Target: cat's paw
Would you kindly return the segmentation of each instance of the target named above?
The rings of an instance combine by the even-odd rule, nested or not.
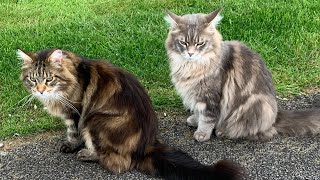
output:
[[[79,150],[77,145],[75,145],[69,142],[64,142],[60,148],[60,152],[65,153],[73,153]]]
[[[198,121],[195,115],[192,115],[187,118],[187,122],[188,126],[197,127],[198,125]]]
[[[80,150],[77,154],[77,159],[81,161],[97,161],[98,159],[98,158],[95,152],[91,150],[87,149],[84,149]]]
[[[210,139],[211,133],[201,131],[197,130],[196,132],[195,130],[194,137],[197,141],[202,142],[206,141]]]
[[[217,137],[221,137],[220,138],[225,136],[223,132],[222,134],[222,131],[217,131],[217,129],[215,134]]]

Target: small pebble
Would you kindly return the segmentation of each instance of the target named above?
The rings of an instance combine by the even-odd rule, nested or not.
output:
[[[6,156],[8,153],[4,151],[0,151],[0,158],[2,156]]]
[[[4,146],[4,144],[2,143],[0,143],[0,148],[3,148]]]
[[[163,113],[164,117],[166,117],[168,115],[165,113]]]

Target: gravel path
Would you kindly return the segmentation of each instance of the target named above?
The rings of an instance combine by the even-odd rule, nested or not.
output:
[[[199,143],[193,140],[193,132],[196,130],[187,126],[185,122],[188,113],[181,114],[166,112],[166,116],[160,114],[160,135],[165,142],[178,147],[187,152],[203,163],[210,164],[220,159],[230,159],[242,164],[248,172],[250,179],[320,179],[320,142],[319,135],[311,137],[278,137],[268,142],[254,142],[239,140],[218,139],[214,137],[209,141],[204,143]],[[156,179],[134,171],[117,176],[109,173],[97,164],[93,163],[85,163],[77,161],[74,154],[61,154],[58,150],[61,144],[63,137],[59,135],[54,137],[20,146],[8,151],[0,148],[0,179],[84,179]],[[320,107],[320,94],[311,96],[301,96],[289,101],[283,100],[279,100],[279,106],[286,109],[293,109],[310,108],[317,98],[316,105]]]

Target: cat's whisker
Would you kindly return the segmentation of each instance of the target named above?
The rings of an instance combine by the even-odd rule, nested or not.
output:
[[[201,175],[200,179],[211,179],[211,173],[216,170],[214,166],[210,169],[205,166],[201,166],[192,168],[183,165],[184,159],[195,164],[199,164],[199,162],[181,151],[162,143],[157,140],[157,132],[158,126],[157,115],[153,109],[152,104],[146,91],[136,78],[128,72],[117,67],[106,61],[88,61],[71,52],[63,51],[59,49],[54,50],[44,50],[36,53],[38,58],[31,57],[22,51],[17,51],[17,55],[28,66],[32,67],[29,73],[30,77],[23,73],[26,88],[38,90],[33,96],[29,96],[26,103],[28,103],[35,97],[39,99],[47,108],[48,112],[55,116],[64,119],[67,129],[67,135],[66,142],[61,146],[60,151],[66,153],[72,153],[78,151],[77,156],[79,160],[86,161],[99,161],[108,170],[115,173],[123,173],[134,168],[143,172],[147,169],[147,173],[150,174],[156,171],[162,172],[161,165],[171,163],[178,166],[171,166],[173,170],[168,173],[164,172],[161,174],[164,178],[169,177],[181,177],[182,180],[188,178],[189,174],[184,175],[183,172],[190,171],[195,172],[193,177],[198,177],[206,171],[208,175]],[[56,78],[50,71],[50,67],[55,68],[59,67],[62,71],[56,72]],[[141,157],[141,154],[150,154],[150,158]],[[80,95],[76,98],[67,99],[75,94]],[[155,166],[153,162],[159,161],[160,166]],[[86,83],[86,88],[80,85]],[[165,158],[157,158],[164,155],[165,153]],[[82,148],[85,143],[86,148]],[[91,97],[89,100],[85,97]],[[108,79],[107,85],[105,80]],[[231,169],[227,166],[227,170]]]
[[[80,114],[78,110],[70,103],[64,100],[65,99],[60,99],[61,101],[62,102],[67,106],[74,110],[80,117]]]
[[[298,135],[303,135],[307,133],[318,134],[320,127],[319,110],[297,111],[283,111],[277,107],[276,93],[272,76],[263,59],[255,52],[244,44],[238,41],[224,41],[221,34],[217,31],[216,26],[221,19],[218,10],[206,15],[190,14],[181,19],[179,16],[168,13],[171,19],[167,19],[176,30],[170,30],[166,42],[166,48],[169,59],[172,81],[179,95],[182,97],[184,106],[194,114],[187,119],[188,125],[198,125],[197,129],[194,134],[194,138],[200,142],[206,141],[210,139],[213,128],[215,128],[218,136],[225,136],[232,139],[243,138],[265,140],[270,139],[277,134]],[[203,22],[208,23],[208,17],[213,26],[203,30]],[[176,28],[175,23],[182,24]],[[180,37],[185,37],[186,42]]]
[[[24,101],[27,101],[25,102],[20,106],[18,107],[23,107],[24,106],[30,102],[30,99],[34,100],[32,99],[34,98],[32,94],[30,94],[24,97],[16,103],[9,108],[7,109],[9,110],[13,108],[19,104]]]
[[[30,97],[31,99],[33,95],[31,94],[28,95],[24,97],[20,100],[14,105],[12,106],[14,106],[21,103],[22,102],[26,100],[28,101]],[[24,102],[24,104],[25,104],[25,103]]]
[[[20,107],[24,107],[25,105],[30,103],[34,98],[35,97],[31,94],[28,95],[24,97],[16,103],[7,109],[1,112],[0,113],[1,114],[3,114],[9,111],[12,111]],[[22,102],[25,101],[21,106],[17,106]]]
[[[72,101],[68,99],[64,96],[60,94],[57,94],[58,96],[62,98],[71,103],[80,103],[82,102],[78,102]]]
[[[54,98],[57,100],[61,103],[75,111],[80,117],[81,115],[79,111],[78,111],[76,107],[66,100],[67,99],[59,95],[58,95]]]
[[[71,104],[62,99],[57,98],[57,99],[59,102],[67,107],[71,108],[73,110],[80,116],[80,114],[78,110]]]
[[[22,107],[28,104],[30,104],[30,102],[32,102],[35,98],[31,93],[31,97],[29,97],[27,101],[22,105]]]
[[[68,99],[62,95],[58,94],[57,95],[57,96],[68,103],[72,106],[74,107],[72,103],[81,103],[79,102],[75,102]]]

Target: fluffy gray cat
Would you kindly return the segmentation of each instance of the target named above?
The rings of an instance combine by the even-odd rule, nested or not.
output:
[[[190,110],[192,114],[187,120],[188,125],[198,127],[194,134],[194,138],[201,142],[209,140],[213,130],[215,127],[217,136],[224,136],[230,138],[243,138],[264,140],[268,140],[278,133],[290,135],[301,135],[309,133],[314,134],[319,133],[320,129],[320,109],[315,109],[296,111],[286,111],[277,109],[276,95],[271,74],[260,56],[242,43],[237,41],[223,41],[220,33],[216,30],[216,26],[222,18],[219,14],[219,9],[209,14],[190,14],[179,16],[169,11],[167,13],[166,19],[170,26],[170,30],[165,45],[169,59],[172,81],[179,95],[182,97],[184,106]]]

